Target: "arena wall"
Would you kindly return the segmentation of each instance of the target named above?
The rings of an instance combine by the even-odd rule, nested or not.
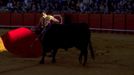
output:
[[[92,30],[99,30],[116,31],[125,31],[134,32],[134,14],[100,14],[84,13],[85,14],[81,13],[60,13],[61,16],[62,14],[63,19],[63,23],[79,23],[83,22],[89,24]],[[12,27],[29,26],[34,26],[38,24],[39,19],[41,15],[40,13],[0,13],[0,27]]]

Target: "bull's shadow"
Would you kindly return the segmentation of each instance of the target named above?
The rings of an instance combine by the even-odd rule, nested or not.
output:
[[[89,29],[89,26],[87,24],[83,23],[78,23],[76,24],[63,24],[65,25],[61,24],[63,25],[59,24],[52,24],[50,28],[45,32],[42,40],[41,41],[43,49],[42,53],[42,57],[40,61],[40,64],[44,64],[45,60],[44,61],[47,52],[51,50],[52,54],[52,63],[55,63],[56,61],[55,57],[56,57],[57,50],[60,48],[62,48],[66,50],[69,48],[74,47],[78,48],[80,50],[79,61],[81,64],[85,65],[87,61],[88,52],[88,48],[90,48],[91,57],[94,59],[94,54],[91,41],[91,33]],[[84,57],[84,62],[82,62],[82,61]]]

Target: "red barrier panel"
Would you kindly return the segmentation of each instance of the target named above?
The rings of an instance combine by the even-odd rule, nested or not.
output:
[[[11,25],[23,25],[23,14],[17,13],[12,13],[11,16]]]
[[[101,28],[110,29],[112,29],[113,21],[113,14],[102,14],[102,17],[101,20],[102,18],[101,22],[102,20]]]
[[[73,23],[80,23],[82,22],[90,24],[92,28],[108,28],[112,29],[110,28],[119,29],[126,29],[130,30],[134,29],[134,15],[132,14],[127,14],[125,17],[125,14],[102,14],[104,15],[96,14],[84,14],[74,13],[76,14],[70,13],[64,13],[64,18],[65,16],[69,17],[68,20],[69,20]],[[39,21],[39,19],[41,16],[41,14],[39,13],[26,13],[22,14],[16,13],[0,13],[0,25],[23,25],[27,26],[32,25],[37,25]]]
[[[101,22],[101,15],[99,14],[90,14],[89,17],[89,23],[92,29],[93,28],[100,28]]]
[[[79,18],[78,20],[79,16],[78,18],[79,14],[78,13],[72,14],[74,13],[67,13],[66,16],[69,16],[69,20],[70,19],[72,23],[78,23],[78,22]]]
[[[35,13],[24,13],[23,16],[23,20],[24,18],[23,24],[26,26],[30,26],[28,25],[32,26],[36,24],[35,19]]]
[[[114,20],[113,25],[113,29],[125,29],[125,15],[123,14],[114,14]]]
[[[10,13],[0,13],[0,25],[10,25],[11,21],[10,20],[11,15],[10,17]]]
[[[40,13],[36,13],[35,16],[35,25],[38,25],[41,15]]]
[[[88,25],[89,18],[88,14],[79,14],[79,16],[78,20],[79,18],[78,23],[87,23]]]
[[[129,30],[133,30],[134,28],[134,14],[127,14],[126,17],[126,28]]]

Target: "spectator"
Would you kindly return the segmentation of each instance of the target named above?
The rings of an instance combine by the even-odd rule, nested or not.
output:
[[[10,0],[9,1],[7,4],[8,11],[13,11],[14,7],[13,6],[13,2]]]
[[[133,13],[134,11],[134,0],[0,0],[0,11],[7,11],[7,8],[9,12],[39,12],[43,10],[50,10],[56,12],[79,12],[86,13],[84,12],[99,13],[97,12],[102,13]]]
[[[35,2],[32,2],[31,6],[30,10],[31,9],[30,11],[32,12],[36,12],[37,10],[37,8]]]
[[[132,3],[132,10],[131,8],[133,14],[134,12],[134,0]]]
[[[85,12],[86,7],[84,3],[82,2],[80,2],[80,12]]]
[[[4,1],[0,0],[0,8],[3,6],[3,2]]]

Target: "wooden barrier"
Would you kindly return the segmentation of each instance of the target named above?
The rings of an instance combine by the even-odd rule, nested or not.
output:
[[[89,23],[91,28],[100,28],[101,22],[101,15],[99,14],[90,14],[89,17]]]
[[[23,24],[23,14],[17,13],[11,13],[11,25],[12,25],[15,26],[13,25],[22,26]]]
[[[123,14],[114,14],[113,29],[123,29],[124,31],[125,27],[125,15]]]
[[[10,25],[11,23],[11,17],[10,13],[0,13],[0,25]]]
[[[77,13],[75,14],[71,13],[73,14],[68,14],[69,17],[70,15],[71,22],[74,23],[78,23],[79,18],[79,14]]]
[[[67,23],[85,23],[89,24],[91,28],[107,29],[112,29],[127,30],[134,30],[134,14],[92,14],[88,13],[84,14],[80,13],[59,13],[62,14],[65,25]],[[6,25],[11,26],[32,26],[37,25],[41,16],[41,14],[39,13],[0,13],[0,25],[3,26],[8,26]]]
[[[126,17],[126,29],[129,30],[134,30],[134,14],[127,14]]]
[[[101,28],[110,29],[112,29],[113,23],[113,14],[102,14],[102,19],[101,17],[102,21],[101,19],[102,23],[101,21],[102,25],[101,23]]]
[[[35,16],[35,24],[33,25],[38,25],[39,23],[39,22],[41,15],[40,13],[36,13]]]
[[[24,13],[23,16],[24,22],[23,20],[23,25],[26,26],[34,26],[36,23],[35,19],[36,21],[35,17],[35,13]]]
[[[79,14],[78,19],[78,23],[84,23],[89,24],[89,15],[87,14]]]

